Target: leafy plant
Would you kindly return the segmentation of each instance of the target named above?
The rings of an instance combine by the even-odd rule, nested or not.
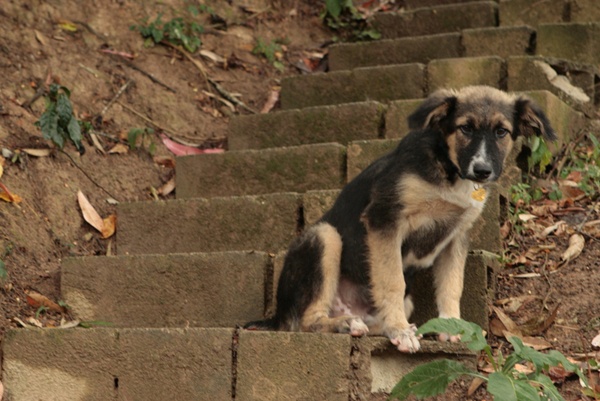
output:
[[[266,58],[270,64],[272,64],[278,71],[283,72],[284,70],[284,66],[280,59],[281,59],[283,50],[281,45],[283,41],[281,40],[272,40],[268,42],[258,37],[257,44],[251,52],[256,55],[260,55]]]
[[[149,22],[148,18],[144,19],[142,24],[138,25],[132,25],[129,29],[138,31],[145,39],[145,46],[150,47],[164,40],[168,41],[174,45],[183,46],[188,52],[193,53],[200,47],[202,43],[199,35],[204,32],[203,26],[194,21],[180,17],[176,17],[167,22],[162,22],[162,14],[159,14],[154,21]]]
[[[537,166],[539,169],[539,173],[543,173],[548,165],[552,162],[552,154],[547,145],[545,141],[542,137],[533,136],[528,139],[528,145],[531,151],[531,153],[528,159],[528,165],[530,172]]]
[[[332,29],[340,33],[342,40],[355,41],[359,41],[379,39],[382,36],[376,30],[369,26],[368,22],[358,11],[354,6],[352,0],[325,0],[325,10],[321,16],[327,26]]]
[[[151,156],[155,155],[156,149],[156,144],[154,140],[154,130],[151,128],[144,127],[146,128],[133,128],[129,130],[128,135],[128,143],[131,150],[134,150],[138,148],[138,142],[140,147],[146,147]]]
[[[73,108],[70,99],[70,90],[63,86],[56,84],[51,84],[46,99],[46,108],[44,112],[36,123],[40,128],[44,137],[52,141],[61,149],[63,148],[66,140],[71,140],[74,144],[80,153],[83,153],[83,148],[81,143],[82,137],[80,124],[73,114]]]
[[[554,350],[545,354],[523,344],[519,337],[510,337],[509,342],[513,345],[514,352],[504,357],[500,352],[498,356],[493,356],[491,347],[486,343],[481,327],[475,324],[458,319],[445,319],[437,318],[429,321],[418,330],[416,334],[439,333],[448,333],[452,335],[461,335],[461,339],[472,351],[483,351],[487,359],[492,365],[494,372],[487,376],[468,368],[459,362],[445,359],[435,361],[421,365],[403,377],[391,392],[390,399],[405,400],[410,394],[415,395],[418,399],[443,394],[448,385],[461,376],[473,376],[487,382],[487,391],[492,395],[496,401],[515,400],[552,400],[557,401],[564,400],[557,390],[552,381],[545,373],[551,367],[561,365],[566,371],[576,373],[587,387],[587,379],[581,371],[578,366],[568,361],[564,355]],[[533,365],[534,371],[528,374],[515,370],[516,363],[527,361]]]

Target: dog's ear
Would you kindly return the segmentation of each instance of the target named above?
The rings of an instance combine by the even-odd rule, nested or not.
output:
[[[521,96],[515,102],[515,136],[522,135],[528,137],[533,135],[542,136],[546,139],[551,140],[556,140],[557,137],[547,117],[540,107],[527,97]]]
[[[446,117],[452,112],[456,104],[456,96],[452,91],[443,89],[435,92],[426,99],[408,118],[409,130],[418,130],[436,126]]]

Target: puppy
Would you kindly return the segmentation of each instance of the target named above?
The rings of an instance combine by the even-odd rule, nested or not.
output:
[[[486,185],[498,179],[517,136],[539,135],[552,140],[556,135],[543,111],[527,97],[508,94],[488,86],[472,86],[457,90],[439,90],[426,99],[408,119],[410,132],[392,152],[375,161],[343,189],[332,208],[313,226],[305,230],[291,245],[286,256],[277,291],[277,309],[274,316],[266,320],[248,323],[245,328],[295,331],[348,332],[355,337],[369,334],[386,335],[399,351],[413,353],[421,348],[414,327],[407,322],[413,307],[404,274],[431,267],[433,271],[436,302],[440,318],[460,318],[460,300],[463,289],[464,266],[468,250],[468,230],[481,213],[486,200]],[[459,340],[442,334],[440,340]]]

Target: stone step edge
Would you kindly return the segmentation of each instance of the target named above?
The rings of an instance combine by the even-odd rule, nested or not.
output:
[[[441,357],[460,360],[474,368],[478,357],[462,343],[440,343],[436,341],[421,340],[421,351],[411,355],[399,353],[387,338],[377,337],[352,338],[346,334],[267,332],[255,332],[231,328],[165,328],[153,329],[75,328],[71,329],[12,329],[7,332],[3,346],[3,382],[7,394],[18,399],[34,399],[33,394],[42,398],[58,396],[51,399],[79,399],[102,400],[105,395],[140,391],[151,399],[152,391],[165,392],[165,387],[176,394],[184,387],[185,400],[197,399],[191,390],[202,384],[224,399],[247,399],[257,380],[274,380],[282,371],[291,383],[303,389],[304,369],[297,369],[298,363],[288,364],[290,358],[322,373],[331,372],[333,378],[341,379],[342,390],[318,380],[312,388],[313,396],[322,397],[323,390],[333,395],[341,391],[335,399],[347,400],[352,389],[360,388],[364,397],[373,392],[390,391],[401,375],[423,362]],[[371,378],[384,372],[390,363],[398,375]],[[286,352],[260,352],[266,349],[275,350],[283,345]],[[330,358],[322,358],[323,351],[331,352]],[[146,363],[152,363],[155,368],[148,371]],[[175,366],[168,365],[171,358],[175,358]],[[84,398],[84,394],[98,394],[91,398]],[[164,374],[164,368],[172,369],[171,373]],[[190,370],[194,373],[194,380],[189,379]]]

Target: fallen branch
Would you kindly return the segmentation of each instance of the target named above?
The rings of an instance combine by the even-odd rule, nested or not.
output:
[[[112,198],[118,201],[119,201],[119,199],[113,195],[107,190],[95,181],[83,168],[79,166],[71,156],[66,152],[60,149],[59,150],[59,151],[67,156],[75,167],[81,171],[92,183]]]
[[[100,114],[100,116],[103,116],[107,111],[118,99],[124,92],[130,84],[134,82],[132,79],[129,79],[117,92],[115,95],[103,109]]]

